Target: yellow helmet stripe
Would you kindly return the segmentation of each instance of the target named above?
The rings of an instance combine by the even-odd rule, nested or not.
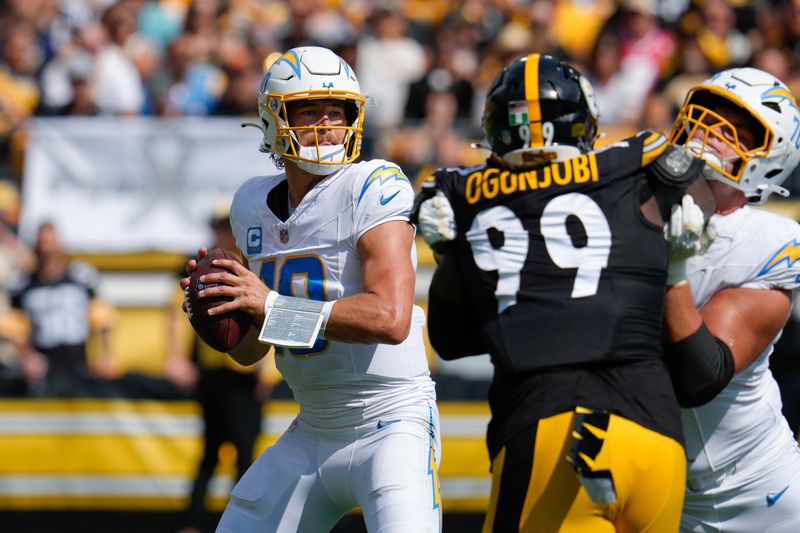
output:
[[[525,97],[528,107],[528,119],[530,131],[530,146],[542,146],[543,142],[541,118],[541,112],[539,86],[539,64],[540,54],[529,54],[526,62],[525,71]]]

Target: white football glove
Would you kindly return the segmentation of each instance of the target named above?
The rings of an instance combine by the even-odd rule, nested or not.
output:
[[[664,232],[668,247],[669,261],[667,284],[674,285],[686,280],[686,262],[688,258],[706,251],[717,235],[716,226],[716,215],[712,215],[706,225],[704,221],[703,211],[696,204],[692,196],[687,194],[683,196],[681,203],[672,206],[671,217],[664,227]]]
[[[425,241],[432,248],[435,244],[454,240],[456,236],[456,231],[455,214],[449,201],[442,191],[437,191],[434,196],[424,201],[420,206],[418,216],[418,223],[419,229]]]

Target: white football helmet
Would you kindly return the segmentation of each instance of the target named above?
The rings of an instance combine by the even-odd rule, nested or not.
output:
[[[261,150],[295,162],[302,169],[315,175],[328,175],[353,162],[360,154],[365,99],[355,74],[346,61],[328,49],[320,47],[299,47],[291,49],[275,60],[265,73],[259,92],[258,104],[261,124],[247,124],[257,126],[263,133]],[[295,100],[330,99],[344,100],[346,104],[346,125],[335,128],[346,130],[343,145],[319,145],[318,129],[330,129],[330,126],[293,126],[288,119],[287,105]],[[310,129],[315,132],[315,145],[306,147],[300,146],[297,140],[297,131]]]
[[[690,89],[670,134],[670,141],[683,146],[705,160],[708,166],[707,178],[720,180],[744,193],[750,204],[761,205],[774,192],[786,197],[789,193],[781,184],[800,162],[800,113],[795,98],[784,83],[766,72],[751,67],[724,70]],[[752,125],[755,141],[751,147],[741,147],[736,127],[713,110],[721,103],[732,104],[748,113],[752,118]],[[708,139],[712,136],[723,141],[739,155],[736,159],[723,162],[712,150],[706,150]],[[725,169],[731,162],[734,166],[729,172]]]

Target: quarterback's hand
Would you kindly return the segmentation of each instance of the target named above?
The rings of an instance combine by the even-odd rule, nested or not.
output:
[[[437,191],[435,195],[423,202],[420,206],[418,216],[418,221],[419,229],[426,243],[433,248],[437,244],[454,240],[456,236],[455,214],[449,201],[442,191]]]
[[[182,304],[182,309],[184,312],[188,312],[187,303],[188,305],[188,288],[190,284],[190,277],[192,273],[196,268],[199,261],[208,254],[208,250],[206,247],[202,247],[198,250],[198,254],[196,259],[193,258],[188,260],[185,266],[186,277],[180,279],[179,282],[181,288],[184,292],[184,300]]]
[[[669,261],[667,284],[674,285],[686,280],[686,262],[688,258],[706,251],[717,235],[716,226],[716,216],[712,215],[706,225],[702,210],[697,205],[691,195],[683,195],[681,203],[672,206],[670,220],[664,225],[664,232],[668,247]]]
[[[198,293],[200,298],[209,298],[222,297],[231,299],[207,310],[208,316],[219,315],[236,310],[240,310],[251,315],[259,323],[265,318],[265,303],[267,296],[271,291],[259,277],[238,261],[227,259],[213,259],[212,266],[224,269],[219,272],[206,273],[199,277],[199,281],[203,282],[207,287]]]

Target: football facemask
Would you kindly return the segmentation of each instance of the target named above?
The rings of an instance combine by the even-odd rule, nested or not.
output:
[[[673,127],[669,141],[681,145],[707,162],[706,178],[721,181],[743,192],[751,204],[758,205],[764,203],[771,193],[776,193],[786,197],[790,193],[780,185],[800,162],[800,114],[793,96],[781,82],[765,72],[751,68],[725,70],[690,90]],[[745,118],[746,125],[732,123],[728,113],[720,112],[725,108],[736,110],[735,114]],[[710,140],[713,145],[725,144],[732,155],[722,160],[718,152],[709,146]],[[748,143],[742,142],[743,126],[748,129]]]

